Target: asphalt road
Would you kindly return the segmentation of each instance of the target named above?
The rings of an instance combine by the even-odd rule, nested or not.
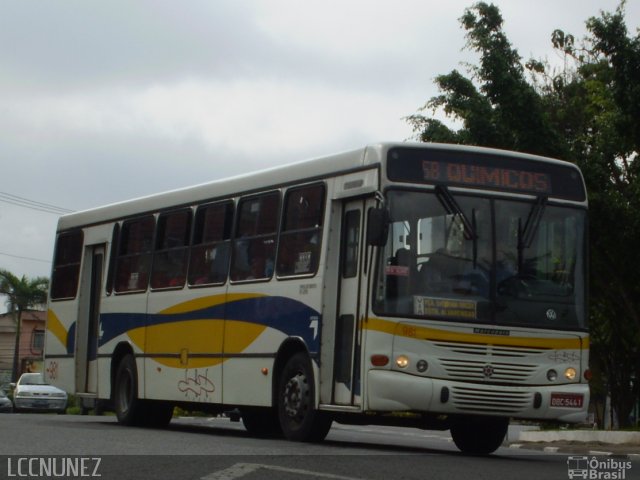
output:
[[[473,457],[460,454],[446,432],[434,432],[386,427],[358,427],[334,425],[326,441],[320,444],[308,444],[252,438],[241,425],[224,419],[190,418],[174,419],[168,428],[163,430],[123,427],[117,424],[114,417],[15,414],[0,416],[0,478],[54,478],[54,474],[64,473],[65,478],[88,478],[99,475],[102,480],[121,479],[196,479],[219,480],[300,479],[304,480],[405,479],[568,479],[569,470],[576,463],[566,455],[546,454],[536,451],[501,448],[490,457]],[[624,473],[623,479],[640,478],[640,464],[621,464],[617,470]],[[619,465],[610,463],[598,467],[598,471],[615,470]]]

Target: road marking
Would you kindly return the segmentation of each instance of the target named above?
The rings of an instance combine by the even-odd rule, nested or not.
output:
[[[590,450],[589,453],[589,455],[603,456],[609,456],[613,454],[614,453],[606,451]]]
[[[316,472],[308,470],[290,468],[264,464],[242,463],[237,463],[226,469],[215,472],[200,478],[203,480],[234,480],[245,476],[262,469],[295,474],[302,475],[312,476],[334,480],[362,480],[355,477],[350,477],[321,472]]]

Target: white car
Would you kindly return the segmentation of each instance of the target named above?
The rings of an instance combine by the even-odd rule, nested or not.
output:
[[[67,404],[67,393],[60,389],[47,383],[44,379],[41,373],[24,373],[19,379],[17,383],[13,394],[14,408],[14,412],[29,411],[54,411],[60,413],[65,413]]]

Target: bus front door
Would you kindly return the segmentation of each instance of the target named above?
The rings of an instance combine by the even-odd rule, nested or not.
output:
[[[81,286],[79,312],[77,324],[77,336],[75,356],[76,368],[76,393],[84,393],[93,394],[97,393],[98,370],[97,365],[97,357],[99,330],[100,302],[102,287],[102,280],[104,265],[105,247],[102,245],[86,246],[84,265],[80,284]]]
[[[338,300],[334,346],[333,397],[333,403],[341,405],[356,405],[360,403],[360,379],[359,368],[360,346],[359,332],[361,275],[360,274],[362,259],[363,218],[364,204],[362,200],[344,202],[342,212]]]

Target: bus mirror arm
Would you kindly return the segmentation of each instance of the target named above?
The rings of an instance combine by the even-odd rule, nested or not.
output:
[[[369,246],[381,247],[386,245],[389,228],[389,214],[387,209],[383,207],[379,207],[373,208],[373,207],[368,210],[367,224],[366,239]]]

